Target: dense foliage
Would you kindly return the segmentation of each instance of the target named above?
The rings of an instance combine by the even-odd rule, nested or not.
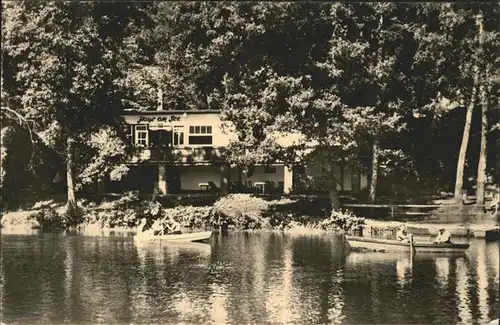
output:
[[[499,177],[494,165],[499,127],[498,120],[499,60],[500,39],[498,32],[500,5],[496,3],[355,3],[159,2],[155,3],[69,2],[14,2],[3,3],[2,36],[2,103],[34,123],[36,133],[65,159],[67,164],[68,202],[75,204],[74,190],[80,184],[97,184],[108,178],[121,178],[127,170],[122,161],[123,144],[112,130],[123,108],[155,109],[157,96],[162,96],[164,105],[174,109],[219,109],[227,128],[235,131],[237,138],[230,144],[228,160],[234,165],[248,169],[257,164],[268,164],[278,159],[289,165],[319,163],[326,174],[310,183],[328,190],[333,207],[339,210],[340,202],[334,170],[340,164],[352,169],[369,169],[371,177],[369,199],[376,200],[376,192],[390,183],[400,183],[415,195],[454,189],[458,201],[466,178],[474,180],[478,205],[483,205],[488,179]],[[284,133],[300,134],[291,147],[284,147],[277,136]]]
[[[118,5],[111,2],[67,2],[58,1],[49,3],[29,2],[10,2],[3,4],[2,35],[2,97],[6,94],[7,100],[1,104],[17,111],[27,120],[31,121],[45,143],[65,158],[68,194],[68,206],[72,209],[76,208],[75,189],[78,181],[75,176],[75,166],[87,163],[94,164],[92,155],[81,161],[75,154],[83,151],[88,144],[93,142],[93,134],[103,125],[113,125],[119,116],[123,106],[122,101],[126,93],[123,72],[133,52],[126,41],[134,30],[132,26],[142,23],[145,17],[142,13],[143,4],[131,2]],[[84,177],[90,177],[92,166],[87,166],[83,173]]]
[[[288,163],[320,162],[326,173],[320,180],[323,188],[329,188],[333,205],[338,207],[337,179],[333,176],[334,166],[341,164],[354,168],[371,167],[370,199],[375,200],[378,174],[393,182],[397,173],[409,186],[432,191],[462,187],[462,178],[478,178],[478,198],[484,191],[485,173],[476,171],[488,161],[492,167],[494,149],[487,149],[484,138],[495,139],[488,127],[495,119],[498,102],[491,100],[498,91],[498,74],[493,72],[498,65],[498,4],[367,4],[269,3],[179,3],[158,7],[157,63],[163,77],[175,75],[176,89],[167,90],[165,95],[178,102],[180,87],[185,100],[176,106],[221,108],[223,118],[237,134],[237,140],[232,143],[229,158],[233,164],[246,167],[279,159]],[[303,137],[294,148],[283,148],[276,136],[277,132],[301,133]],[[473,147],[478,148],[481,141],[483,151],[469,150],[467,156],[459,156],[460,148],[465,152],[468,143],[460,144],[461,138],[470,139]],[[462,112],[467,108],[477,116],[471,123]],[[318,145],[316,150],[304,150],[308,144]],[[473,78],[476,69],[482,78]],[[465,167],[466,173],[454,173]],[[479,100],[480,88],[484,97]]]

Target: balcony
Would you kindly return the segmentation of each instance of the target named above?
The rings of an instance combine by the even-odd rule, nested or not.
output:
[[[131,147],[127,149],[128,153],[128,162],[135,164],[146,162],[159,162],[179,164],[183,165],[202,164],[210,164],[224,162],[224,148],[207,146],[208,147]]]

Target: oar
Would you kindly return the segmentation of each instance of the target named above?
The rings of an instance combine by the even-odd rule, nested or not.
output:
[[[409,236],[410,238],[409,243],[410,241],[410,257],[413,258],[413,256],[416,252],[416,250],[414,246],[413,235],[414,234],[410,234]]]

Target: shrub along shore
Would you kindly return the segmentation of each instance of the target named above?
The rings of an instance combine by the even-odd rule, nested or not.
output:
[[[29,233],[40,230],[48,231],[74,230],[86,234],[101,234],[115,231],[135,233],[142,219],[146,219],[149,225],[159,219],[175,219],[186,230],[227,228],[232,231],[251,231],[268,230],[291,231],[331,231],[340,229],[351,232],[364,228],[373,231],[393,231],[402,223],[398,221],[384,221],[361,218],[348,211],[340,211],[330,212],[328,201],[317,197],[285,198],[259,197],[248,194],[232,194],[225,196],[201,196],[161,197],[145,200],[137,194],[131,192],[115,197],[110,196],[94,200],[83,200],[79,202],[80,210],[69,213],[64,203],[51,200],[38,202],[24,211],[11,212],[3,215],[1,219],[2,233]],[[462,224],[456,223],[444,225],[406,222],[414,234],[433,235],[439,227],[445,227],[456,236],[472,236],[474,232],[492,228],[492,224]]]
[[[214,229],[222,227],[232,231],[245,231],[274,230],[287,231],[300,229],[321,230],[336,230],[340,229],[352,231],[362,228],[365,219],[357,217],[351,211],[334,212],[330,213],[326,205],[311,204],[308,200],[295,200],[286,198],[278,199],[257,197],[247,194],[232,194],[220,197],[190,197],[189,202],[163,197],[154,198],[150,200],[142,200],[137,194],[128,193],[116,199],[105,199],[99,202],[91,201],[79,201],[80,210],[69,213],[63,202],[55,202],[51,200],[38,202],[26,211],[13,212],[5,214],[2,218],[1,223],[3,230],[12,230],[17,227],[18,232],[28,232],[32,229],[40,229],[44,231],[73,230],[81,230],[85,232],[89,229],[99,230],[100,229],[130,231],[135,232],[142,219],[146,219],[148,225],[159,219],[173,219],[180,223],[184,229]]]

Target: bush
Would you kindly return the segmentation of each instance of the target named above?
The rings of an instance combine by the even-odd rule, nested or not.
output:
[[[214,213],[218,215],[221,219],[229,225],[242,230],[253,230],[265,228],[271,228],[280,227],[287,219],[283,213],[275,213],[273,207],[289,205],[295,201],[287,199],[275,200],[268,200],[248,194],[231,194],[217,201],[214,205]]]
[[[118,200],[114,200],[110,202],[106,202],[105,199],[101,203],[98,208],[100,209],[104,209],[108,210],[133,208],[139,205],[141,201],[140,197],[138,193],[133,191],[131,191],[124,193]]]
[[[50,208],[36,213],[33,217],[37,222],[40,228],[44,231],[50,231],[59,229],[63,229],[66,226],[64,221],[54,208]]]
[[[267,201],[259,197],[255,197],[248,194],[230,194],[229,196],[223,197],[217,201],[214,205],[214,209],[218,212],[232,219],[236,219],[246,214],[259,214],[268,209],[272,201]]]
[[[34,214],[33,218],[38,222],[40,228],[45,231],[50,231],[54,230],[65,229],[79,225],[83,221],[83,217],[85,212],[81,207],[77,207],[71,208],[66,205],[60,206],[55,206],[52,204],[47,203],[47,207],[38,212]]]
[[[225,225],[238,230],[277,229],[289,229],[297,226],[325,230],[333,230],[342,229],[346,231],[355,231],[361,229],[364,222],[364,218],[358,218],[351,211],[339,212],[332,212],[325,220],[325,212],[322,208],[315,210],[319,213],[314,215],[293,211],[296,202],[289,199],[269,200],[247,194],[233,194],[220,198],[213,206],[177,206],[169,208],[165,208],[161,201],[141,201],[138,195],[132,193],[128,193],[115,202],[101,204],[100,208],[106,207],[105,211],[92,211],[86,215],[86,223],[98,223],[102,226],[117,227],[133,227],[139,225],[142,219],[147,219],[146,227],[150,227],[156,220],[172,219],[180,223],[183,228],[197,229],[210,228]],[[305,203],[309,198],[301,200],[300,204],[305,212]],[[315,202],[313,197],[311,202]]]
[[[332,212],[329,218],[322,220],[319,224],[322,229],[327,230],[342,230],[349,233],[354,233],[360,231],[364,227],[365,223],[365,218],[358,217],[350,211],[346,210],[347,211],[332,211]]]
[[[180,223],[183,227],[199,229],[212,227],[218,225],[221,221],[219,216],[212,207],[179,206],[171,209],[164,209],[165,218],[172,219]]]

